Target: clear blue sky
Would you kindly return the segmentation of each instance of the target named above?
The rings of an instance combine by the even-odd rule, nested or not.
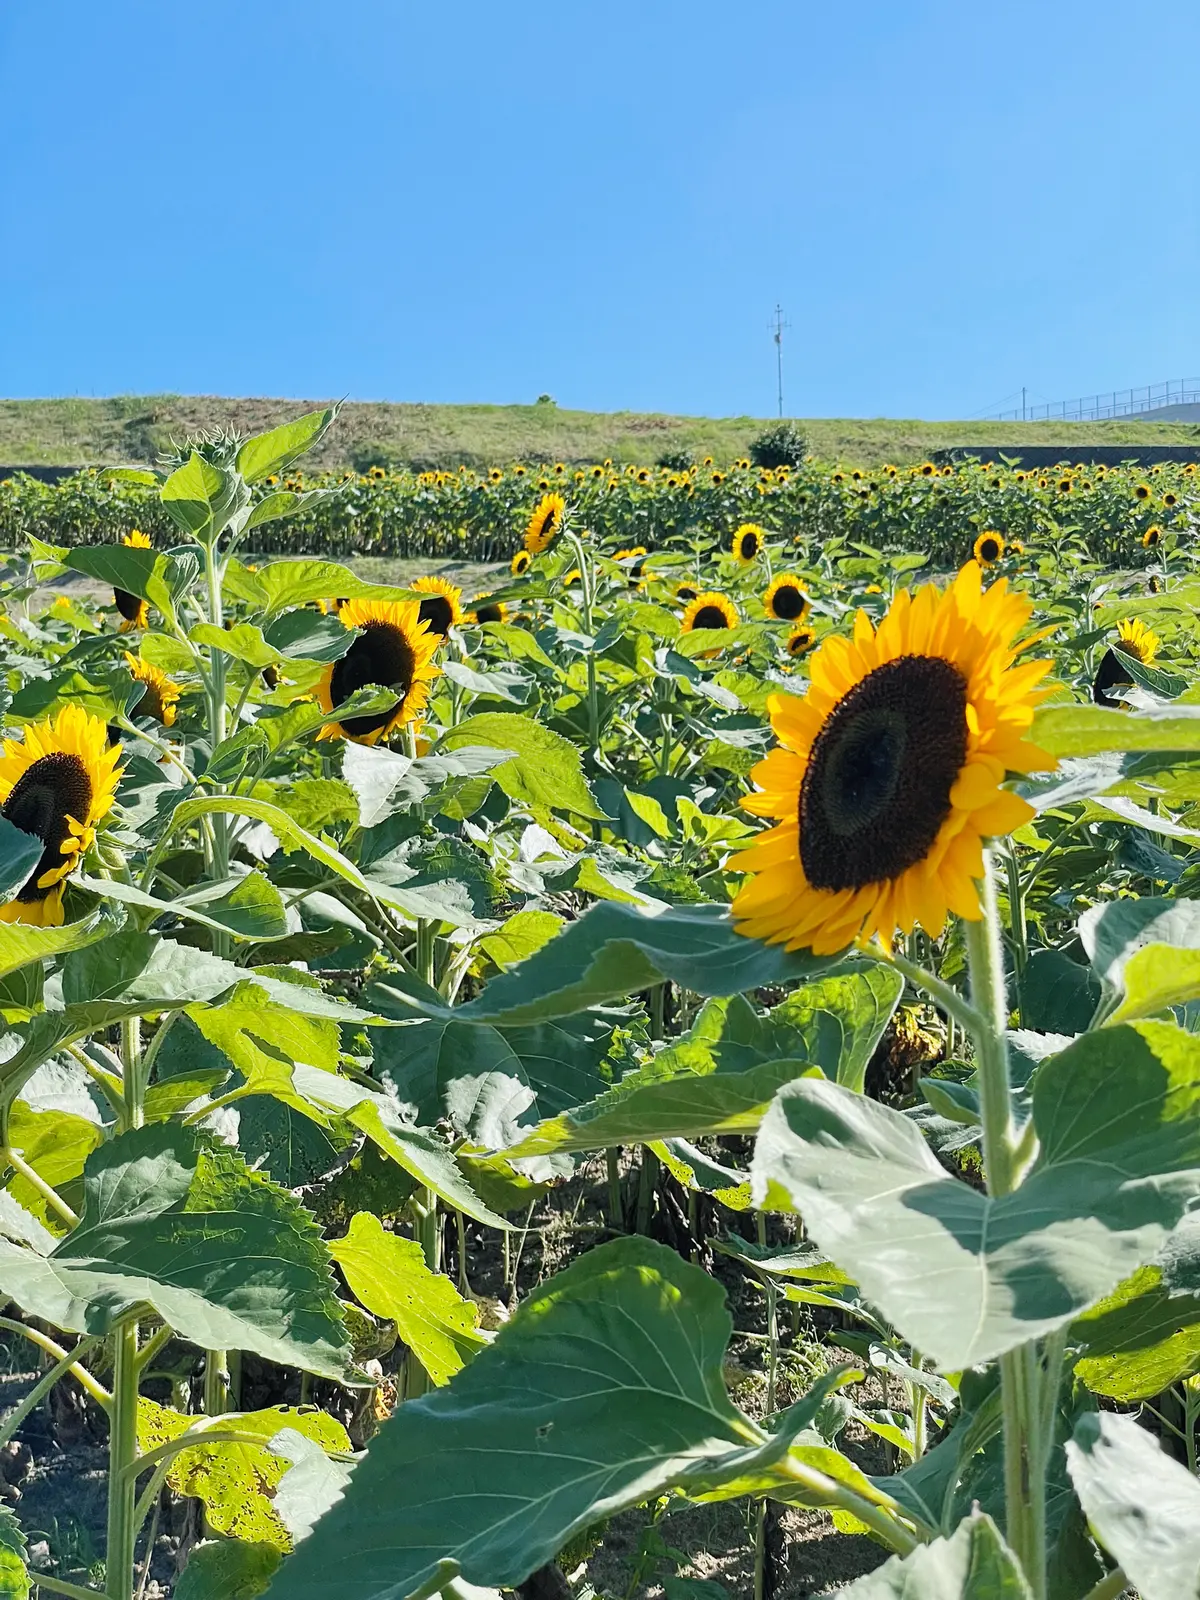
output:
[[[774,351],[766,325],[777,299],[786,308],[785,407],[793,415],[969,416],[1021,387],[1047,400],[1200,371],[1200,247],[1195,89],[1200,23],[1197,0],[841,0],[607,0],[337,0],[169,0],[0,0],[0,396],[177,392],[440,401],[530,401],[547,390],[565,407],[770,415],[775,405]]]

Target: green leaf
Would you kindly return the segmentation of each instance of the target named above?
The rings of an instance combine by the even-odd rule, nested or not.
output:
[[[28,881],[39,861],[45,847],[41,839],[16,827],[0,814],[0,901],[7,901]]]
[[[111,916],[99,911],[87,918],[55,927],[42,927],[13,923],[0,923],[0,979],[31,963],[58,956],[110,937],[116,925]]]
[[[1193,1600],[1200,1588],[1200,1486],[1185,1467],[1169,1458],[1154,1439],[1130,1417],[1093,1412],[1080,1418],[1066,1447],[1070,1477],[1094,1535],[1125,1572],[1129,1585],[1145,1600]]]
[[[349,1287],[362,1306],[376,1316],[395,1323],[399,1338],[412,1350],[435,1385],[443,1385],[488,1342],[478,1333],[475,1307],[463,1299],[448,1277],[429,1270],[418,1243],[385,1231],[377,1217],[361,1211],[352,1218],[346,1237],[329,1243],[330,1256],[340,1265]]]
[[[95,1121],[61,1107],[34,1108],[19,1099],[10,1108],[8,1127],[9,1143],[44,1182],[62,1193],[83,1175],[88,1157],[103,1141],[103,1127]],[[50,1211],[42,1193],[22,1175],[15,1175],[6,1186],[6,1192],[37,1222],[61,1233],[63,1221],[56,1212]],[[46,1241],[42,1228],[19,1233],[7,1226],[7,1235],[33,1245],[41,1253]]]
[[[564,919],[556,913],[545,910],[527,909],[515,913],[505,921],[501,928],[480,940],[478,947],[502,970],[519,963],[535,953],[564,927]]]
[[[261,941],[285,937],[288,931],[286,915],[279,890],[258,871],[243,878],[221,884],[207,885],[188,895],[172,901],[163,901],[131,884],[79,874],[76,880],[79,886],[106,898],[154,912],[155,916],[170,915],[246,940]]]
[[[416,811],[432,815],[441,796],[472,778],[490,772],[505,760],[504,753],[488,748],[467,748],[451,753],[414,759],[393,751],[346,742],[342,768],[344,780],[358,798],[360,825],[365,829],[373,829],[397,812]]]
[[[903,1557],[893,1556],[877,1570],[837,1591],[844,1600],[1034,1600],[1018,1563],[990,1516],[976,1511],[962,1522],[951,1538],[939,1538]]]
[[[1092,756],[1107,751],[1159,751],[1184,752],[1200,749],[1200,707],[1173,705],[1150,711],[1127,712],[1093,705],[1050,704],[1036,711],[1029,739],[1039,747],[1058,757]]]
[[[680,1076],[661,1081],[642,1081],[639,1074],[589,1103],[539,1126],[506,1152],[511,1160],[571,1150],[587,1150],[680,1137],[689,1138],[712,1134],[745,1134],[756,1130],[777,1091],[798,1077],[817,1074],[819,1070],[802,1061],[765,1062],[749,1071]]]
[[[1194,979],[1193,953],[1200,952],[1200,901],[1149,897],[1115,900],[1088,909],[1079,920],[1079,935],[1101,985],[1104,1008],[1111,1020],[1132,1020],[1194,997],[1188,990]],[[1125,998],[1116,1017],[1112,1015],[1118,1001]]]
[[[735,933],[726,907],[712,905],[672,908],[651,915],[624,904],[605,902],[593,907],[523,963],[490,981],[479,998],[454,1010],[457,1020],[511,1025],[570,1015],[586,1008],[619,1000],[668,979],[703,996],[729,995],[766,985],[782,984],[813,977],[836,964],[836,959],[788,952]]]
[[[203,1347],[250,1350],[268,1359],[346,1382],[349,1349],[325,1251],[315,1223],[293,1197],[247,1169],[237,1153],[176,1125],[159,1123],[117,1136],[94,1151],[87,1161],[81,1222],[47,1257],[0,1238],[0,1290],[23,1308],[69,1331],[104,1335],[135,1306],[147,1302],[180,1336]]]
[[[1136,952],[1127,962],[1124,969],[1125,999],[1109,1021],[1119,1023],[1157,1014],[1200,997],[1200,949],[1181,949],[1174,946],[1151,944]]]
[[[26,1538],[13,1510],[3,1505],[0,1509],[0,1600],[27,1600],[32,1593],[31,1576],[26,1565]]]
[[[255,1600],[266,1591],[281,1561],[280,1551],[272,1545],[233,1539],[221,1539],[202,1544],[192,1549],[184,1570],[174,1585],[173,1600]]]
[[[1043,949],[1032,952],[1019,980],[1019,1003],[1022,1025],[1030,1030],[1071,1035],[1087,1030],[1101,996],[1101,987],[1088,967],[1072,960],[1059,949]]]
[[[279,652],[266,643],[260,630],[251,623],[241,621],[227,630],[207,621],[193,625],[188,636],[193,643],[218,651],[257,670],[277,664],[280,659]]]
[[[513,758],[494,768],[492,776],[510,798],[529,805],[569,811],[583,817],[604,820],[606,815],[598,808],[583,775],[580,752],[569,740],[526,715],[499,712],[479,714],[459,723],[439,741],[439,753],[477,745],[513,753]]]
[[[355,631],[344,626],[338,618],[303,609],[298,609],[282,613],[269,624],[263,635],[265,641],[283,660],[314,660],[325,664],[339,659],[347,653],[356,636]]]
[[[227,487],[226,475],[194,451],[185,464],[171,473],[160,491],[163,507],[184,533],[198,537],[208,530],[213,518],[213,502],[224,495]]]
[[[946,1173],[908,1117],[823,1081],[804,1078],[785,1087],[764,1120],[752,1168],[756,1201],[781,1192],[789,1198],[821,1248],[848,1272],[905,1338],[948,1371],[978,1364],[1071,1321],[1157,1252],[1200,1189],[1200,1041],[1167,1024],[1146,1023],[1089,1034],[1040,1065],[1033,1084],[1033,1117],[1042,1148],[1032,1172],[1016,1192],[995,1200]]]
[[[297,514],[320,502],[330,499],[335,491],[323,489],[314,489],[302,492],[280,491],[268,495],[254,505],[245,524],[246,532],[267,523]]]
[[[244,568],[232,576],[231,591],[254,608],[256,614],[270,617],[288,608],[335,598],[370,598],[393,599],[418,598],[405,589],[392,586],[370,584],[356,577],[347,567],[335,562],[309,559],[288,559],[270,563],[251,575]]]
[[[190,1446],[172,1457],[166,1481],[176,1493],[201,1500],[208,1523],[217,1532],[284,1551],[291,1548],[293,1538],[274,1505],[275,1492],[288,1469],[288,1461],[268,1447],[284,1428],[329,1450],[348,1451],[351,1443],[343,1425],[323,1411],[277,1406],[229,1417],[229,1425],[241,1433],[260,1436],[262,1444],[226,1441]],[[195,1417],[138,1397],[138,1448],[143,1453],[177,1440],[197,1426]]]
[[[247,483],[257,482],[271,474],[281,472],[318,444],[340,411],[340,403],[305,414],[290,422],[248,439],[241,445],[236,458],[237,469]]]
[[[177,574],[173,572],[171,556],[163,552],[117,544],[96,546],[83,546],[70,550],[65,559],[65,565],[111,586],[145,599],[168,615],[173,614]]]
[[[200,796],[184,801],[175,809],[172,819],[172,832],[203,815],[219,812],[245,816],[267,824],[278,839],[285,854],[300,848],[356,888],[369,895],[370,889],[359,869],[331,844],[302,828],[281,808],[266,801],[246,796],[216,794]]]
[[[340,1501],[319,1523],[297,1558],[283,1565],[271,1600],[323,1600],[343,1583],[348,1551],[352,1551],[357,1600],[430,1595],[460,1573],[466,1583],[511,1588],[555,1556],[572,1534],[672,1486],[708,1491],[753,1472],[771,1485],[784,1480],[770,1468],[812,1418],[827,1389],[817,1391],[784,1419],[776,1436],[766,1436],[730,1403],[721,1370],[732,1325],[719,1284],[665,1247],[629,1237],[596,1248],[535,1290],[496,1338],[444,1388],[405,1405],[383,1426]],[[858,1473],[859,1492],[874,1493]]]
[[[1075,1367],[1076,1376],[1090,1389],[1125,1404],[1150,1399],[1200,1369],[1200,1294],[1174,1293],[1164,1281],[1160,1266],[1145,1265],[1071,1325],[1071,1343],[1083,1348]]]

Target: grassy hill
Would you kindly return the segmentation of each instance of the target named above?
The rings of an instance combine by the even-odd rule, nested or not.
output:
[[[573,412],[552,406],[435,405],[351,402],[311,463],[319,467],[367,466],[375,460],[424,466],[488,465],[517,459],[581,464],[605,458],[651,464],[665,451],[686,448],[724,460],[738,456],[772,419],[683,417],[658,414]],[[149,463],[175,438],[221,425],[246,435],[328,402],[160,395],[58,400],[0,400],[0,464],[11,466]],[[1196,425],[1158,422],[1045,423],[935,422],[882,419],[796,419],[816,454],[869,466],[887,459],[903,465],[935,450],[968,445],[1002,448],[1020,443],[1061,446],[1065,456],[1085,445],[1185,444],[1200,438]]]

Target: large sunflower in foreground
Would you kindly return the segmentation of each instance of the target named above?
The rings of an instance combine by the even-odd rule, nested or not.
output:
[[[1026,740],[1049,661],[1016,664],[1021,647],[1014,643],[1033,607],[1002,580],[983,591],[979,564],[968,563],[945,593],[931,585],[898,594],[877,631],[863,610],[856,615],[853,638],[829,637],[811,657],[809,691],[804,698],[773,694],[767,704],[779,745],[751,773],[760,790],[742,802],[749,811],[778,821],[730,861],[733,870],[751,874],[731,908],[739,933],[827,955],[875,934],[887,946],[898,928],[908,934],[917,922],[936,938],[951,911],[970,921],[981,916],[976,880],[982,876],[984,839],[1008,833],[1034,816],[1028,803],[1001,787],[1007,773],[1052,769],[1056,760]]]
[[[26,726],[20,740],[5,740],[0,755],[0,813],[16,827],[41,839],[44,848],[35,870],[13,900],[0,906],[0,921],[55,926],[62,924],[64,881],[94,840],[96,825],[113,806],[120,773],[121,746],[109,746],[106,723],[73,704],[62,709],[55,719]]]
[[[114,602],[122,618],[121,631],[126,632],[146,626],[148,611],[147,602],[140,597],[122,589],[114,588]],[[133,529],[129,534],[123,537],[122,542],[126,547],[140,549],[152,549],[152,543],[149,537],[137,529]]]
[[[181,692],[178,685],[162,671],[150,663],[126,652],[125,661],[134,680],[143,686],[143,693],[132,709],[132,716],[153,718],[166,727],[172,727],[176,718],[176,707]]]
[[[420,602],[349,599],[338,612],[342,624],[358,633],[345,655],[325,668],[317,689],[318,702],[327,713],[333,713],[357,691],[373,684],[396,691],[397,699],[389,710],[328,723],[321,731],[321,739],[343,737],[371,746],[421,715],[428,697],[429,685],[441,673],[433,659],[441,638],[420,617]]]
[[[539,555],[548,548],[560,530],[565,512],[565,499],[557,493],[548,493],[543,495],[527,524],[524,537],[524,547],[531,556]]]
[[[436,576],[427,576],[416,579],[410,586],[412,590],[427,597],[419,601],[419,616],[440,639],[446,638],[451,627],[460,623],[464,619],[461,603],[462,589],[447,580]]]

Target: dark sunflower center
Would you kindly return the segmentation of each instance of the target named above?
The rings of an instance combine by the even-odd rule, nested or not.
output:
[[[551,538],[557,513],[552,509],[545,513],[535,532],[535,536],[540,540],[545,540]]]
[[[141,607],[143,603],[140,597],[126,591],[114,589],[114,598],[117,609],[123,618],[128,621],[136,621],[139,616]]]
[[[51,888],[38,888],[38,879],[47,872],[62,866],[65,859],[60,847],[69,834],[68,814],[81,823],[87,823],[92,799],[92,784],[83,762],[76,754],[55,752],[36,760],[21,776],[1,809],[6,819],[19,829],[41,839],[46,847],[33,873],[16,897],[19,902],[30,903],[45,899]]]
[[[163,721],[164,708],[162,696],[158,687],[152,684],[147,684],[142,695],[133,710],[133,716],[152,718],[160,722]]]
[[[898,876],[926,857],[951,807],[950,791],[965,761],[967,748],[966,683],[957,669],[943,658],[913,655],[896,659],[867,674],[834,708],[813,745],[799,800],[800,856],[808,880],[815,888],[831,890],[855,889]]]
[[[499,603],[482,605],[475,608],[475,613],[477,620],[480,624],[487,623],[497,623],[503,620],[501,607]]]
[[[699,629],[728,628],[728,619],[722,610],[714,605],[705,605],[699,609],[694,619],[693,626]]]
[[[997,560],[1000,554],[999,545],[995,539],[986,538],[980,542],[980,554],[983,560],[990,562]]]
[[[791,585],[784,585],[776,590],[772,600],[772,606],[776,616],[785,620],[794,620],[803,614],[806,599],[798,587]]]
[[[756,554],[757,546],[757,536],[752,534],[747,534],[742,537],[740,544],[741,553],[744,558],[748,559],[752,557]]]
[[[419,612],[419,619],[429,624],[430,629],[444,638],[448,635],[449,629],[453,620],[453,609],[449,600],[442,594],[430,594],[420,601]]]
[[[368,620],[344,657],[333,665],[330,684],[332,704],[335,708],[367,685],[377,685],[396,690],[400,698],[389,709],[376,714],[350,718],[340,723],[345,732],[356,737],[365,736],[385,726],[402,704],[411,687],[415,665],[414,652],[403,634],[395,625]]]

